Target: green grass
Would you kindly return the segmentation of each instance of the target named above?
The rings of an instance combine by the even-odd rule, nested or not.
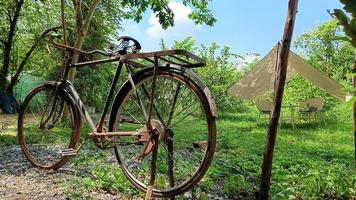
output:
[[[323,123],[311,124],[297,124],[296,129],[292,129],[290,125],[284,125],[279,129],[276,144],[272,175],[272,181],[270,193],[271,199],[296,199],[300,197],[304,199],[350,199],[356,195],[356,173],[354,159],[354,141],[352,129],[352,120],[344,115],[336,121],[336,115],[330,113],[326,116],[328,125],[326,128]],[[268,121],[256,124],[256,111],[252,110],[246,113],[234,114],[227,114],[217,120],[218,140],[218,146],[213,162],[206,175],[193,191],[193,197],[199,199],[209,199],[207,194],[218,194],[224,197],[250,199],[254,199],[259,187],[262,160],[266,139]],[[73,179],[61,185],[70,198],[83,198],[84,191],[104,190],[114,193],[120,192],[127,196],[142,196],[143,194],[133,188],[119,168],[105,163],[105,153],[98,150],[81,152],[79,157],[72,160],[80,171]],[[0,133],[0,146],[17,144],[16,135],[12,134],[16,129],[12,127],[5,132]],[[349,109],[342,108],[340,113],[352,113]],[[92,144],[85,148],[94,149]],[[191,126],[192,133],[196,127]],[[82,133],[86,133],[86,127]],[[177,199],[183,199],[182,195]]]
[[[349,199],[356,194],[356,179],[355,170],[352,127],[351,120],[348,122],[339,122],[335,123],[328,119],[328,125],[326,129],[322,123],[305,125],[298,125],[296,129],[286,128],[279,129],[276,144],[273,168],[272,184],[270,194],[273,199],[294,199],[299,196],[305,199]],[[224,183],[221,187],[224,193],[232,197],[241,194],[241,197],[248,196],[253,196],[253,192],[257,192],[260,178],[260,168],[265,145],[267,129],[267,122],[263,125],[257,126],[253,117],[253,113],[247,114],[245,113],[228,116],[224,119],[218,121],[220,149],[216,156],[213,164],[209,171],[208,177],[213,181],[217,181]]]

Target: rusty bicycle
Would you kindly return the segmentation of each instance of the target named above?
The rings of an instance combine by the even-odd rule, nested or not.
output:
[[[180,194],[190,189],[199,182],[206,172],[212,160],[216,143],[216,110],[214,101],[208,89],[199,78],[190,68],[201,67],[207,65],[203,59],[189,52],[182,50],[169,50],[143,53],[139,53],[141,46],[137,40],[128,36],[119,37],[117,48],[108,52],[97,50],[88,52],[71,47],[57,41],[50,35],[48,41],[54,46],[63,50],[66,56],[55,81],[48,81],[33,89],[27,96],[21,106],[18,121],[18,139],[25,156],[34,166],[45,169],[57,169],[63,166],[71,157],[76,156],[87,141],[93,140],[100,149],[113,148],[114,153],[124,173],[133,185],[150,196],[161,197],[168,197]],[[95,124],[73,85],[67,78],[70,69],[111,62],[118,62],[115,75],[112,81],[100,119]],[[73,53],[86,55],[99,54],[106,57],[91,61],[71,64]],[[121,73],[123,69],[127,72],[127,79],[115,95],[115,90]],[[87,122],[91,131],[81,140],[82,117]],[[107,127],[104,126],[108,113],[109,117]]]

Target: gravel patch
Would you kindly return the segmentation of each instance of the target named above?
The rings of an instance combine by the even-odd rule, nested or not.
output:
[[[61,184],[71,179],[76,172],[73,166],[69,163],[57,171],[51,170],[48,171],[35,168],[27,161],[22,152],[20,146],[16,145],[12,145],[10,146],[0,147],[0,199],[12,200],[19,199],[23,200],[42,199],[68,199],[66,194],[61,190]],[[93,191],[92,193],[82,195],[94,199],[126,199],[119,194],[110,194],[104,191]]]

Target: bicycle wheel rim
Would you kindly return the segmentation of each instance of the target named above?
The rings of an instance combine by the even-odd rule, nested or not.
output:
[[[18,128],[18,134],[19,142],[25,156],[30,162],[33,165],[45,169],[57,169],[64,165],[68,161],[69,157],[64,157],[60,154],[63,149],[74,148],[78,138],[77,135],[79,128],[76,122],[77,120],[74,110],[74,106],[67,96],[62,93],[58,93],[56,96],[57,99],[54,105],[58,104],[58,106],[51,107],[50,103],[45,103],[47,97],[52,96],[50,101],[54,102],[53,90],[55,86],[50,84],[45,84],[34,89],[30,93],[25,99],[19,113]],[[68,109],[68,116],[62,119],[61,112],[65,105]],[[41,115],[46,109],[49,113],[52,108],[54,109],[52,115]],[[41,121],[43,122],[44,128],[40,128]],[[53,125],[53,128],[49,127]]]
[[[206,147],[203,154],[200,157],[199,164],[194,166],[190,172],[191,176],[175,186],[171,186],[167,188],[156,188],[154,191],[155,195],[160,197],[177,195],[193,187],[203,176],[208,168],[212,159],[215,147],[216,138],[215,127],[215,118],[210,115],[210,107],[206,97],[201,89],[188,77],[169,68],[161,68],[158,74],[159,78],[165,77],[166,78],[171,79],[181,84],[185,84],[189,90],[193,91],[194,95],[199,102],[202,114],[204,115],[206,133],[205,136]],[[132,173],[127,164],[121,148],[118,144],[115,149],[119,162],[125,174],[136,187],[143,191],[147,190],[147,183],[145,183]],[[133,89],[128,82],[123,88],[123,90],[127,90],[126,94],[119,94],[122,98],[119,101],[121,105],[115,117],[116,121],[119,121],[123,108],[123,104],[128,101],[128,97],[131,93],[127,91]],[[148,80],[152,77],[152,71],[138,75],[134,81],[136,85],[140,85],[141,82]],[[119,123],[114,123],[113,129],[116,130],[119,128]],[[177,160],[174,160],[175,168],[182,168],[177,164]],[[177,132],[174,137],[178,138]],[[176,151],[172,154],[177,155]],[[175,143],[176,139],[174,139]]]

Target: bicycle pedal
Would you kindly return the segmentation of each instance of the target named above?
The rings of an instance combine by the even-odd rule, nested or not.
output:
[[[74,149],[63,149],[65,150],[61,150],[60,154],[64,157],[65,156],[76,156],[77,155],[77,151]]]

